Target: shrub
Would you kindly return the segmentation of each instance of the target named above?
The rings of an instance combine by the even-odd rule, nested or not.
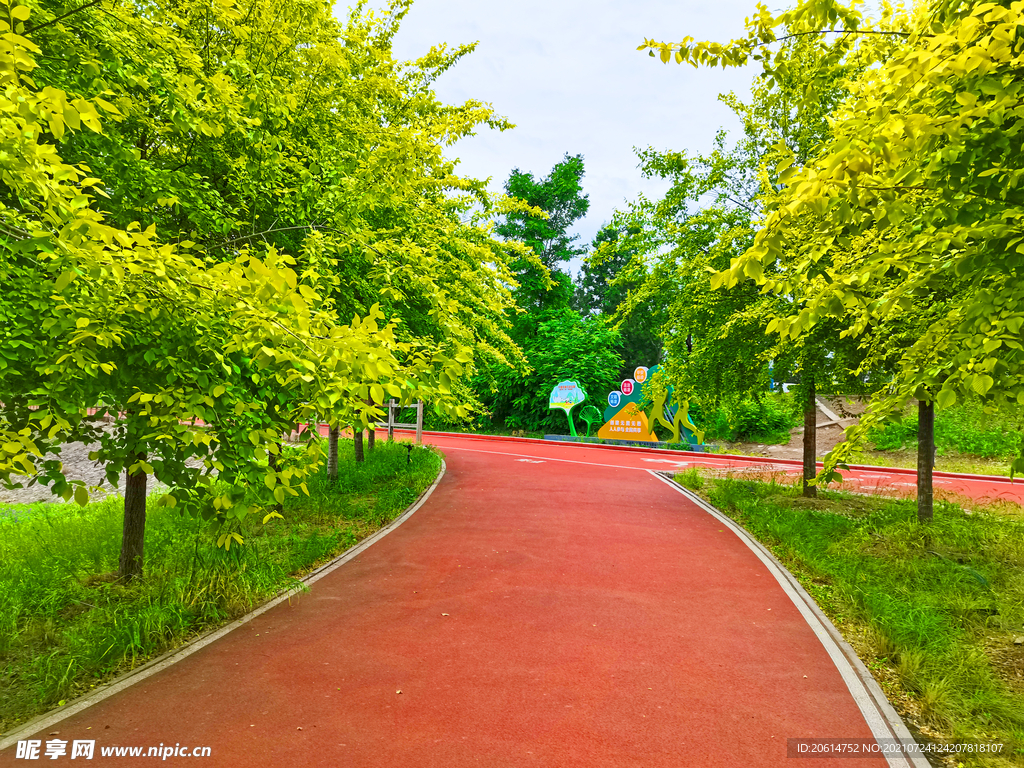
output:
[[[749,398],[732,405],[723,405],[710,412],[705,419],[699,413],[695,414],[696,423],[705,429],[705,439],[769,443],[788,443],[790,430],[798,424],[792,398],[787,395],[768,393],[758,398]]]

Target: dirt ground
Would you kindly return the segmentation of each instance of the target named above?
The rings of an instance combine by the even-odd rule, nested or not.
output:
[[[816,437],[816,452],[819,459],[823,457],[843,440],[846,427],[856,423],[856,417],[865,411],[866,406],[862,401],[838,398],[819,398],[819,401],[842,421],[834,424],[830,415],[818,409]],[[786,445],[768,445],[756,443],[727,443],[728,449],[751,455],[765,456],[769,458],[801,460],[803,455],[803,438],[804,430],[802,425],[790,431],[791,438]]]

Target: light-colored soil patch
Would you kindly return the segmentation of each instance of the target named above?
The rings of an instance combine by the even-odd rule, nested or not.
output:
[[[96,449],[83,443],[68,443],[63,446],[59,458],[64,464],[65,476],[70,480],[82,480],[89,486],[99,486],[101,490],[92,496],[97,498],[118,490],[106,482],[104,464],[89,459],[89,452]],[[25,487],[18,489],[8,489],[0,487],[0,503],[12,503],[23,504],[44,501],[62,502],[63,500],[53,495],[49,486],[38,483],[29,485],[29,479],[20,481]]]

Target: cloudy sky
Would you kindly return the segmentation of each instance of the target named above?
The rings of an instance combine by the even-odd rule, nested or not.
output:
[[[501,0],[416,0],[395,41],[396,58],[414,59],[439,42],[454,45],[478,41],[477,49],[436,81],[438,98],[452,104],[473,98],[489,103],[517,127],[504,133],[487,130],[460,142],[449,154],[462,160],[458,170],[467,175],[492,179],[491,187],[498,192],[513,167],[542,177],[567,153],[584,155],[586,174],[583,187],[590,197],[590,212],[576,229],[587,244],[616,208],[642,191],[655,196],[665,187],[641,177],[633,147],[650,147],[698,152],[709,150],[717,129],[738,130],[736,118],[717,99],[717,94],[731,91],[746,96],[752,71],[693,69],[690,65],[664,64],[635,49],[646,38],[678,40],[689,34],[699,40],[727,40],[744,34],[743,19],[754,11],[755,0]]]

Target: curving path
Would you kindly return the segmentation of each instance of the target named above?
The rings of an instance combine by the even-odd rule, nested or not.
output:
[[[95,741],[94,764],[152,765],[154,758],[103,757],[103,747],[210,747],[209,758],[167,756],[166,765],[253,766],[386,766],[456,768],[464,766],[754,767],[787,765],[786,738],[870,738],[878,719],[809,615],[760,555],[730,528],[645,468],[667,468],[644,453],[532,442],[484,441],[431,435],[447,456],[448,472],[424,505],[401,526],[313,584],[310,593],[276,606],[182,660],[30,737],[40,740]],[[853,768],[887,765],[883,758],[814,759],[813,764]],[[0,753],[0,766],[27,765],[10,745]]]
[[[679,472],[691,467],[701,467],[752,476],[765,477],[778,474],[797,479],[802,476],[802,462],[792,460],[616,446],[590,446],[534,439],[424,432],[424,441],[437,446],[443,451],[483,451],[567,463],[583,462],[631,469]],[[1024,480],[999,476],[975,475],[935,471],[933,480],[936,496],[970,502],[1024,504]],[[830,487],[836,489],[909,497],[916,497],[916,471],[912,469],[856,465],[842,472],[843,482]]]

